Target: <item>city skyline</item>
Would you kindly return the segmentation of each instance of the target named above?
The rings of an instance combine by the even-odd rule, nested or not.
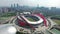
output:
[[[39,3],[40,8],[41,6],[48,7],[56,7],[60,8],[60,0],[0,0],[0,6],[11,6],[11,4],[17,4],[17,3],[21,6],[31,6],[36,7]]]

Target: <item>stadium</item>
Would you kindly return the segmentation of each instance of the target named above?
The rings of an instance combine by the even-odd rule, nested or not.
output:
[[[40,13],[39,12],[37,13],[36,11],[35,13],[31,13],[31,12],[22,12],[22,13],[17,13],[17,15],[15,17],[11,18],[11,21],[8,22],[8,23],[6,24],[6,26],[4,25],[4,27],[2,27],[0,31],[2,31],[1,33],[4,32],[4,31],[7,32],[8,31],[9,34],[11,31],[12,33],[16,33],[17,32],[18,33],[19,32],[19,33],[23,33],[23,34],[55,34],[56,33],[56,34],[59,34],[60,33],[60,31],[59,31],[59,26],[57,26],[57,24],[53,22],[50,18],[51,17],[48,18],[44,16],[43,13]],[[1,26],[3,26],[2,24]],[[12,27],[10,28],[10,26]],[[4,30],[7,30],[7,31]],[[9,24],[11,24],[9,25]],[[6,29],[6,28],[8,28]],[[2,30],[2,29],[4,29]],[[8,29],[8,30],[7,30]]]
[[[21,29],[24,33],[25,32],[31,33],[31,30],[34,31],[42,31],[49,28],[49,24],[45,17],[41,14],[43,13],[20,13],[17,17],[15,21],[13,22],[17,27],[15,28],[19,29],[17,30],[21,32]],[[39,33],[40,33],[41,32],[39,32]]]

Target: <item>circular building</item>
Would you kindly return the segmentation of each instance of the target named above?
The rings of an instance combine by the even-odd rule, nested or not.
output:
[[[19,26],[27,28],[31,28],[31,29],[35,30],[36,27],[37,29],[39,25],[44,26],[48,27],[47,26],[47,23],[45,18],[42,14],[38,13],[40,14],[27,14],[19,15],[17,18],[17,23],[15,23]]]

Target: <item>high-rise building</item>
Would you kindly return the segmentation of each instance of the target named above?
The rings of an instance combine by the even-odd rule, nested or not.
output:
[[[13,5],[11,3],[11,8],[13,8]]]
[[[3,8],[3,10],[5,13],[8,12],[8,8]]]
[[[15,3],[14,5],[14,9],[16,7]]]
[[[2,9],[0,7],[0,13],[2,13]]]
[[[17,2],[17,4],[17,9],[19,6]]]
[[[39,4],[37,4],[37,8],[39,8]]]

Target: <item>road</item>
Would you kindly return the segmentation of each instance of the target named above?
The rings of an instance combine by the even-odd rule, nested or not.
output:
[[[20,30],[23,29],[25,30],[21,31],[27,33],[27,32],[31,33],[31,31],[30,30],[19,26],[15,24],[16,18],[17,17],[12,17],[14,18],[11,18],[10,22],[12,22],[15,26],[17,29],[17,30],[21,32]],[[49,28],[51,28],[55,25],[57,25],[55,22],[50,19],[50,17],[46,19],[50,20],[49,21],[50,24],[51,22],[51,27]],[[40,31],[41,33],[41,29],[42,30],[46,27],[42,27],[38,26],[40,27],[36,29],[36,31]],[[13,23],[12,21],[13,19]]]
[[[57,23],[56,23],[49,17],[47,18],[51,24],[51,28],[52,27],[55,25],[57,25]]]

